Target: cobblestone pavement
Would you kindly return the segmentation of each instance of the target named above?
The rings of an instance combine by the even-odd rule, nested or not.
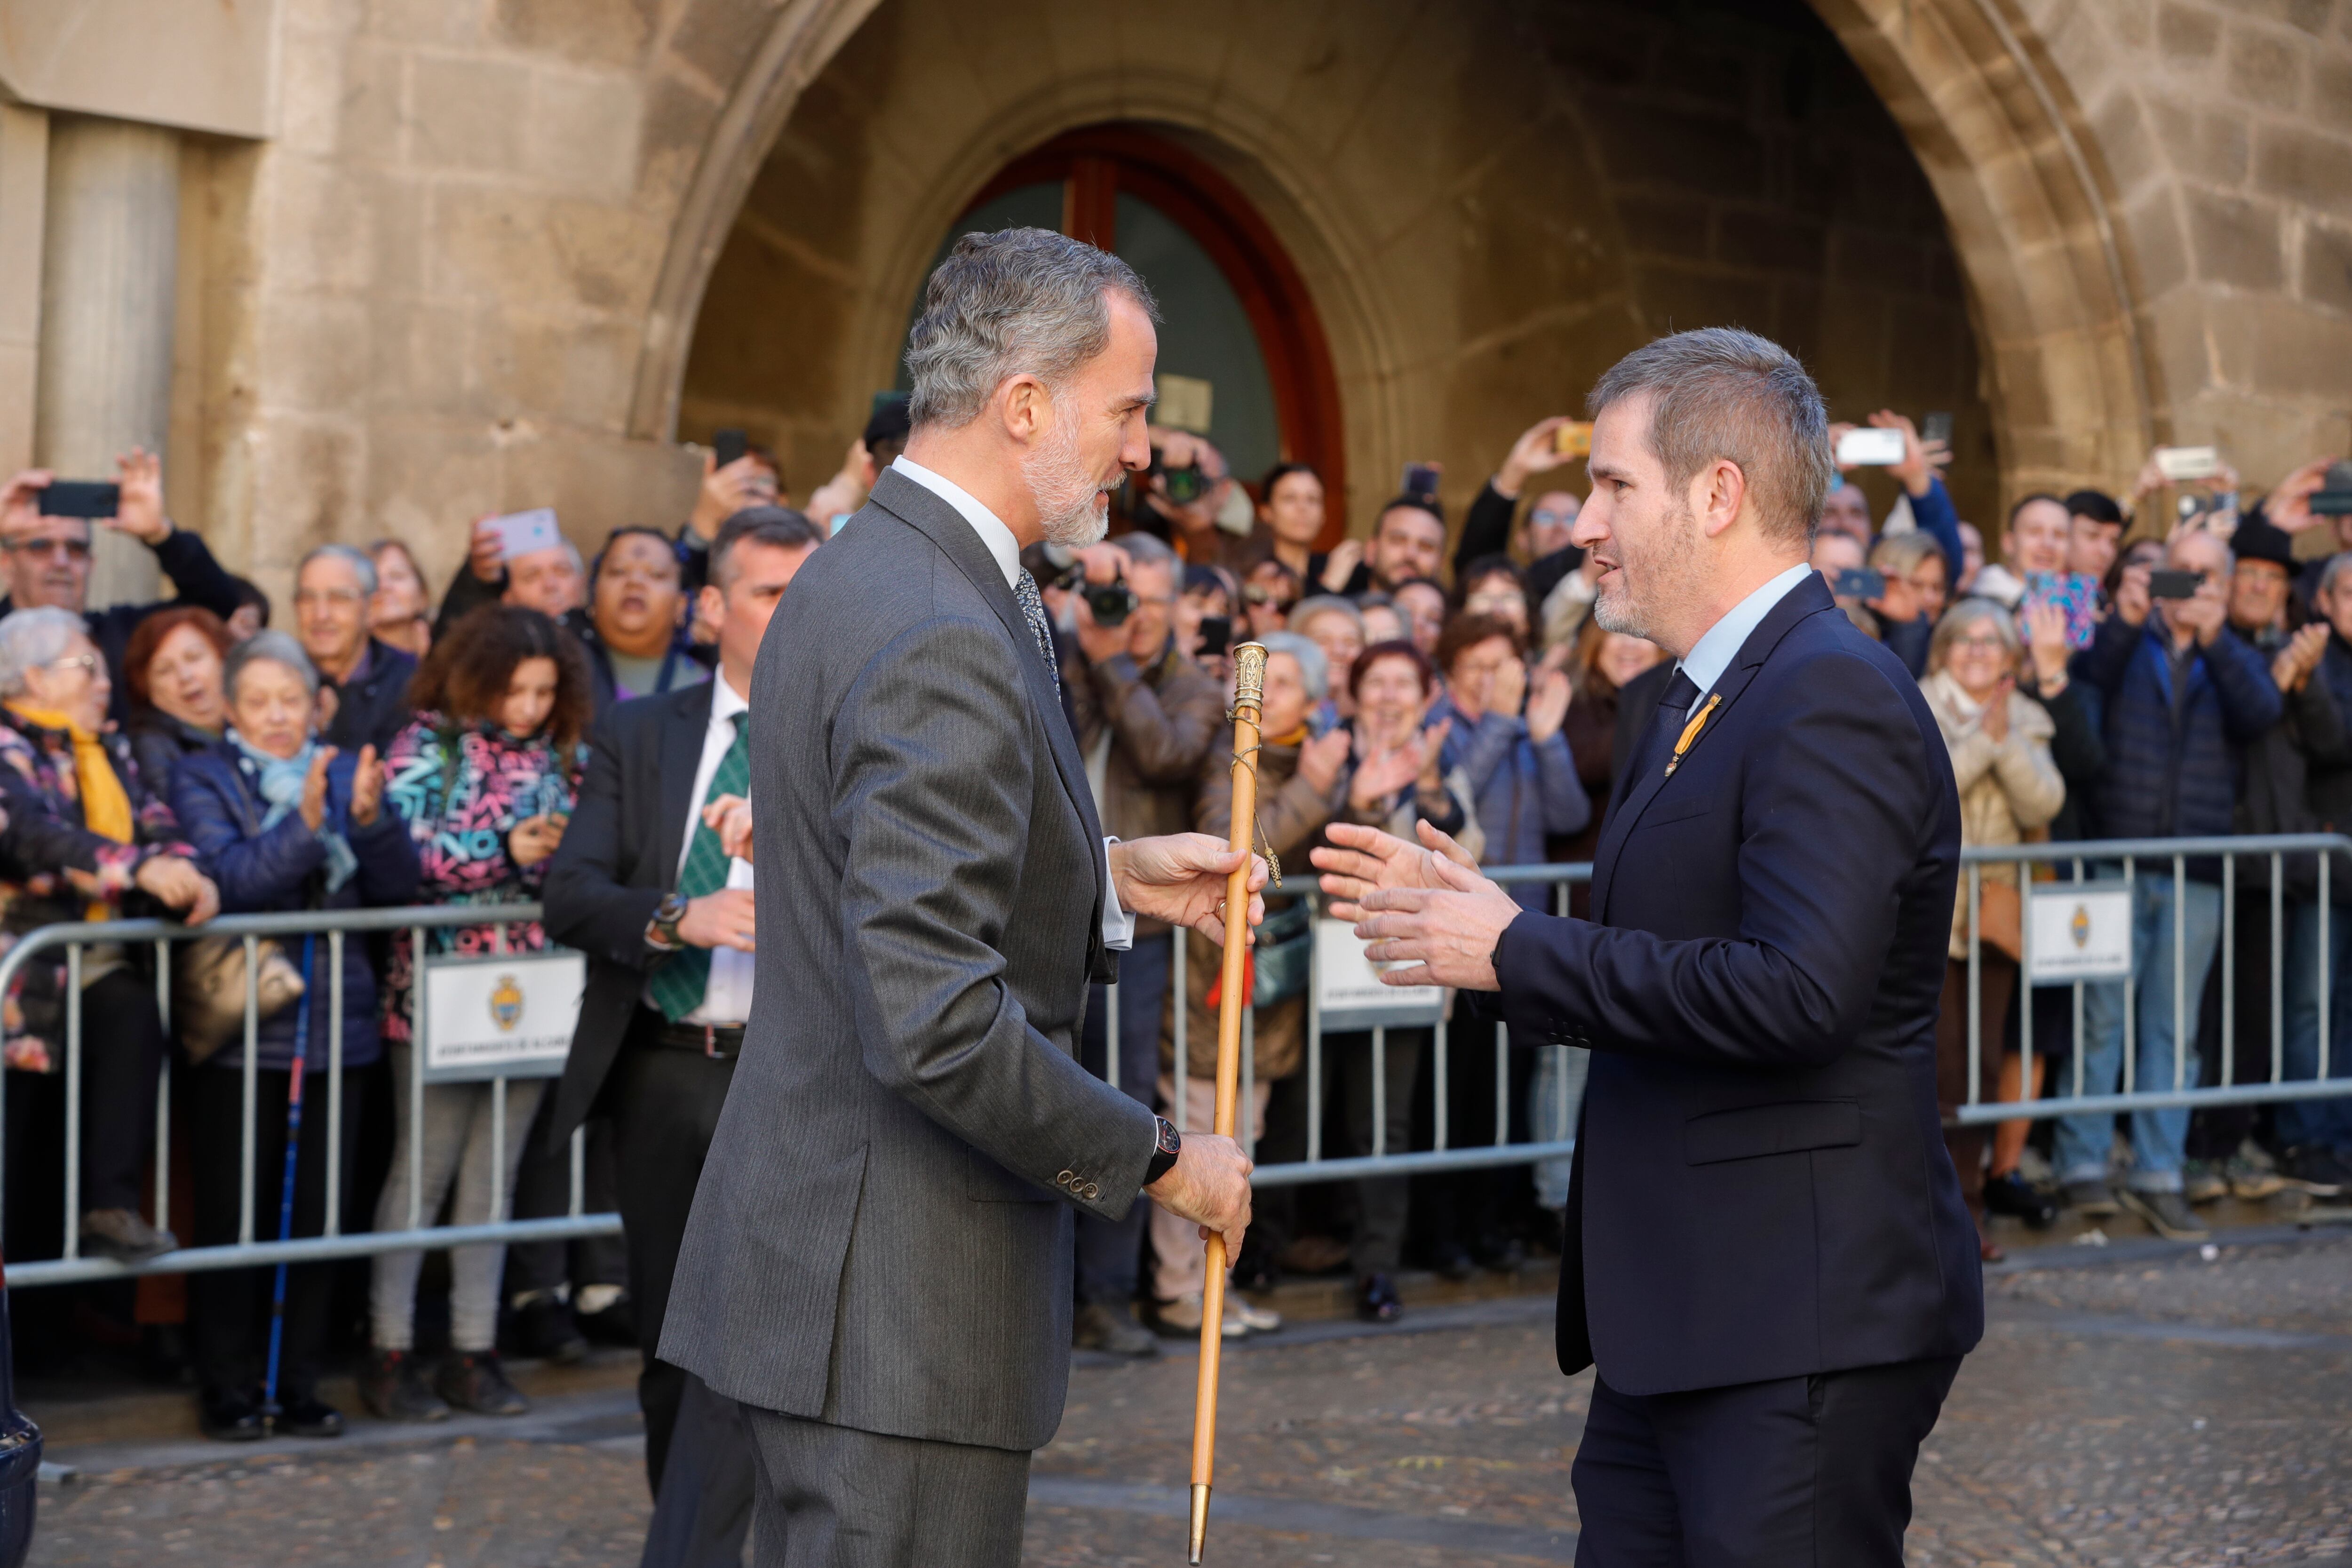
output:
[[[2152,1245],[2042,1255],[1990,1280],[1992,1331],[1963,1372],[1920,1466],[1909,1561],[1927,1565],[2323,1563],[2352,1568],[2352,1237],[2310,1237],[2199,1249]],[[1416,1311],[1400,1333],[1308,1323],[1228,1355],[1211,1560],[1223,1568],[1342,1563],[1356,1568],[1431,1568],[1571,1561],[1576,1521],[1567,1478],[1591,1382],[1551,1367],[1549,1302],[1516,1298]],[[74,1482],[44,1486],[36,1564],[634,1564],[646,1514],[630,1395],[618,1389],[548,1400],[521,1424],[473,1421],[423,1438],[362,1424],[341,1445],[236,1454],[185,1441],[59,1450],[83,1470]],[[1139,1366],[1082,1359],[1061,1434],[1035,1467],[1025,1561],[1044,1566],[1180,1563],[1193,1363],[1180,1353]]]

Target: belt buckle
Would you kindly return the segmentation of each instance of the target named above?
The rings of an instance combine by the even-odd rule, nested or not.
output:
[[[716,1059],[719,1054],[716,1048],[716,1027],[707,1023],[702,1027],[704,1038],[704,1050],[707,1058]]]

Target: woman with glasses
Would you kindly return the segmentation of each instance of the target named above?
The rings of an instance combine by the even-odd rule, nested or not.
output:
[[[126,741],[105,728],[112,691],[107,669],[79,616],[57,607],[19,610],[0,620],[0,952],[39,926],[179,911],[193,925],[216,913],[220,900],[165,803],[151,790]],[[110,944],[84,948],[80,963],[79,1239],[82,1253],[137,1263],[177,1247],[176,1238],[141,1217],[141,1169],[149,1151],[164,1040],[151,974],[142,974],[130,950]],[[62,1124],[69,956],[61,946],[37,954],[20,968],[5,999],[5,1064],[12,1070],[10,1110]]]
[[[1949,751],[1961,807],[1963,846],[2018,844],[2053,820],[2065,800],[2065,785],[2050,749],[2055,727],[2044,707],[2017,690],[2022,649],[2011,613],[1993,601],[1969,597],[1949,610],[1935,628],[1921,688]],[[1975,1100],[1999,1100],[2005,1021],[2018,987],[2021,886],[2016,866],[1983,866],[1977,913],[1977,1010],[1980,1034]],[[1945,1114],[1970,1100],[1969,1045],[1970,920],[1969,880],[1964,875],[1958,886],[1937,1030],[1938,1098]],[[2000,1249],[1982,1235],[1986,1156],[1991,1129],[1981,1125],[1948,1129],[1944,1136],[1980,1233],[1980,1247],[1988,1262],[2000,1258]]]
[[[179,765],[173,799],[190,837],[217,871],[224,907],[237,913],[401,906],[415,901],[419,868],[404,825],[386,803],[384,771],[369,746],[352,754],[320,742],[315,721],[320,678],[299,642],[286,632],[263,631],[233,650],[224,670],[229,725],[221,742]],[[331,1169],[341,1194],[352,1194],[369,1067],[380,1058],[376,979],[366,939],[345,939],[339,984],[328,937],[283,938],[286,954],[306,973],[306,994],[259,1022],[254,1047],[255,1100],[250,1190],[244,1171],[246,1044],[241,1037],[218,1049],[188,1075],[195,1231],[202,1246],[236,1241],[249,1195],[257,1237],[277,1235],[294,1065],[299,1059],[308,1083],[292,1197],[292,1235],[323,1234]],[[203,1431],[223,1441],[254,1440],[265,1435],[259,1399],[271,1314],[272,1268],[207,1270],[190,1280],[190,1313]],[[277,1430],[311,1437],[339,1436],[343,1417],[320,1395],[334,1266],[316,1262],[288,1269]],[[331,1073],[339,1057],[345,1074],[338,1087]],[[329,1122],[339,1100],[340,1127]]]
[[[1253,565],[1244,574],[1242,596],[1248,637],[1261,638],[1269,633],[1286,629],[1287,617],[1301,594],[1301,576],[1282,561],[1270,557]]]

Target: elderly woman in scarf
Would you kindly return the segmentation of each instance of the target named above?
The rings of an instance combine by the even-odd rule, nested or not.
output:
[[[219,907],[215,887],[197,867],[169,808],[142,779],[127,742],[105,730],[111,690],[109,673],[79,616],[47,606],[18,611],[0,620],[0,952],[42,925],[181,911],[191,924],[208,919]],[[81,966],[80,1242],[82,1253],[137,1262],[176,1247],[175,1238],[141,1216],[141,1169],[150,1145],[164,1038],[151,977],[141,976],[123,948],[107,945],[84,949]],[[16,973],[4,1000],[6,1067],[18,1071],[11,1093],[35,1092],[51,1121],[62,1121],[68,955],[62,946],[36,955]]]
[[[404,823],[385,805],[383,771],[371,746],[347,756],[316,740],[318,675],[299,643],[287,633],[264,631],[235,648],[225,665],[228,730],[218,744],[179,763],[173,800],[187,832],[219,879],[223,907],[236,913],[404,905],[415,898],[419,864]],[[257,1396],[269,1304],[270,1269],[211,1270],[190,1278],[190,1312],[204,1430],[218,1439],[243,1440],[264,1435]],[[253,1202],[257,1215],[278,1213],[291,1069],[299,1048],[307,1073],[329,1068],[333,987],[326,937],[286,940],[310,980],[306,999],[276,1013],[258,1026]],[[245,1044],[240,1037],[190,1074],[195,1229],[199,1246],[236,1241],[239,1226]],[[341,1415],[317,1396],[330,1304],[331,1266],[309,1264],[289,1270],[279,1429],[322,1437],[341,1432]],[[341,1193],[351,1195],[367,1075],[352,1071],[379,1059],[378,988],[365,940],[343,942],[341,997]],[[326,1085],[315,1099],[306,1095],[306,1130],[298,1152],[293,1235],[322,1233],[327,1180]]]

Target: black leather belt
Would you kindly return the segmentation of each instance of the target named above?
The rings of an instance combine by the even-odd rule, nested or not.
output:
[[[688,1050],[712,1058],[731,1058],[740,1055],[744,1031],[742,1026],[718,1026],[665,1023],[656,1035],[656,1043],[666,1048]]]

